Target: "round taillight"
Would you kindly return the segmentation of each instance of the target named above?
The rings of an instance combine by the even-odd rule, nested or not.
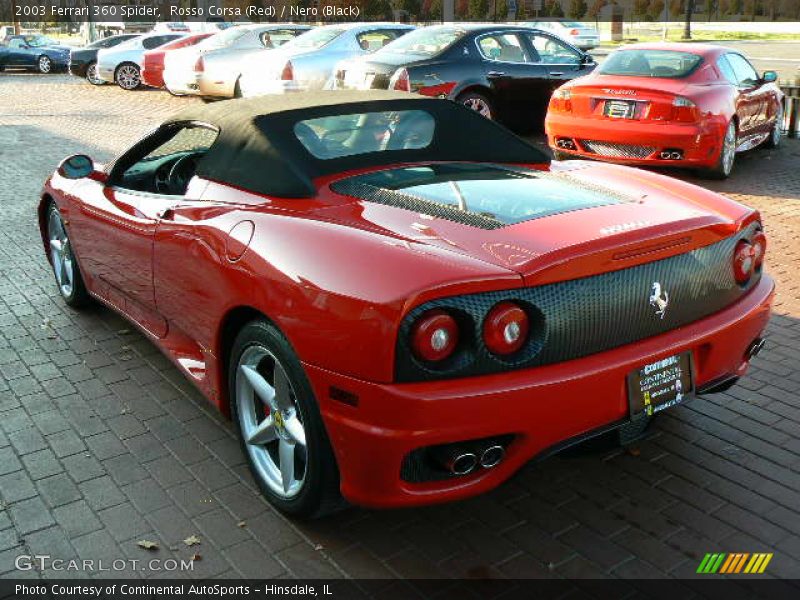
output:
[[[484,320],[483,331],[484,343],[493,354],[506,355],[511,354],[517,351],[523,346],[527,339],[530,325],[527,313],[519,306],[511,302],[505,301],[497,304],[491,309]]]
[[[459,335],[458,325],[453,317],[443,310],[432,310],[423,314],[415,323],[411,331],[412,350],[417,358],[425,361],[434,362],[440,361],[452,355],[458,343]]]
[[[198,57],[195,63],[193,71],[197,72],[204,72],[204,58],[205,57],[202,56]]]
[[[737,282],[742,285],[746,284],[750,279],[753,273],[755,267],[756,251],[752,244],[742,239],[736,246],[733,257],[733,265],[734,275]]]
[[[762,267],[766,251],[767,241],[765,234],[760,231],[754,235],[752,242],[754,250],[754,270],[758,271]]]

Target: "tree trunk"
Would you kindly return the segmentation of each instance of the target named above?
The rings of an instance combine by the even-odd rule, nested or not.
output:
[[[695,0],[686,0],[685,18],[684,25],[684,30],[683,34],[682,39],[687,40],[691,40],[691,23],[692,17],[694,10]]]

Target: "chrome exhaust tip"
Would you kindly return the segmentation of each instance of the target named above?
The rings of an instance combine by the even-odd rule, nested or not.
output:
[[[672,152],[670,156],[671,159],[674,160],[679,160],[683,157],[682,156],[680,152]]]
[[[660,154],[660,158],[663,160],[669,160],[670,158],[670,153],[666,151],[662,151]]]
[[[505,455],[505,449],[500,445],[492,445],[485,449],[481,454],[480,463],[481,467],[489,469],[496,466],[502,461]]]
[[[746,356],[748,360],[753,358],[759,354],[764,348],[766,343],[766,339],[762,338],[758,338],[753,341],[746,352]]]
[[[478,458],[474,453],[466,452],[465,453],[457,454],[453,456],[446,466],[451,473],[455,475],[466,475],[475,469],[478,464]]]

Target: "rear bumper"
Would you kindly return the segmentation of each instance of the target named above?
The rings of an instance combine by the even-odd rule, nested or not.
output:
[[[71,60],[68,64],[68,70],[70,74],[75,76],[82,77],[86,77],[88,67],[90,63],[82,61],[76,62]]]
[[[632,120],[616,120],[580,117],[550,111],[546,117],[545,128],[550,147],[570,155],[623,164],[665,166],[709,167],[716,163],[721,147],[721,139],[715,128],[691,123],[683,124],[654,123]],[[645,158],[615,157],[591,152],[585,144],[585,140],[610,144],[632,145],[653,148]],[[659,155],[664,149],[681,150],[683,158],[679,160],[663,160]],[[577,149],[571,150],[556,146],[560,138],[568,138],[573,140]]]
[[[163,72],[163,68],[155,67],[149,67],[145,66],[141,73],[142,81],[144,85],[156,88],[162,88],[164,85]]]
[[[236,76],[232,73],[223,74],[219,73],[202,72],[204,73],[198,73],[196,81],[198,88],[194,93],[202,96],[209,97],[232,98],[234,95],[235,82]]]
[[[297,81],[290,81],[242,76],[240,80],[240,87],[243,97],[249,97],[273,94],[284,94],[305,91],[306,86]]]
[[[176,72],[165,69],[162,73],[162,79],[166,87],[172,92],[176,94],[195,95],[199,94],[198,74],[193,72],[187,73],[182,71]]]
[[[765,274],[757,286],[737,303],[701,321],[639,342],[577,360],[494,375],[412,384],[378,384],[359,380],[309,365],[304,365],[317,397],[341,472],[341,492],[354,504],[377,507],[400,507],[455,500],[486,492],[503,482],[528,461],[578,438],[629,422],[629,412],[626,388],[626,376],[636,368],[682,351],[692,351],[696,387],[701,389],[725,378],[743,376],[749,364],[745,354],[750,344],[761,335],[768,321],[774,289],[773,280]],[[465,476],[413,484],[401,479],[401,466],[407,454],[422,447],[509,434],[514,436],[504,461],[492,469],[481,469]],[[345,391],[358,399],[356,406],[331,399],[331,387]]]

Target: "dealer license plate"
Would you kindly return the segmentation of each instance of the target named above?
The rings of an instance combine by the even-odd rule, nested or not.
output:
[[[631,101],[617,100],[606,100],[604,104],[604,115],[608,117],[614,118],[633,119],[635,115],[635,111],[636,103]]]
[[[691,352],[683,352],[644,366],[630,373],[627,380],[631,418],[643,415],[651,415],[665,409],[683,402],[695,393],[692,374],[692,359]]]

